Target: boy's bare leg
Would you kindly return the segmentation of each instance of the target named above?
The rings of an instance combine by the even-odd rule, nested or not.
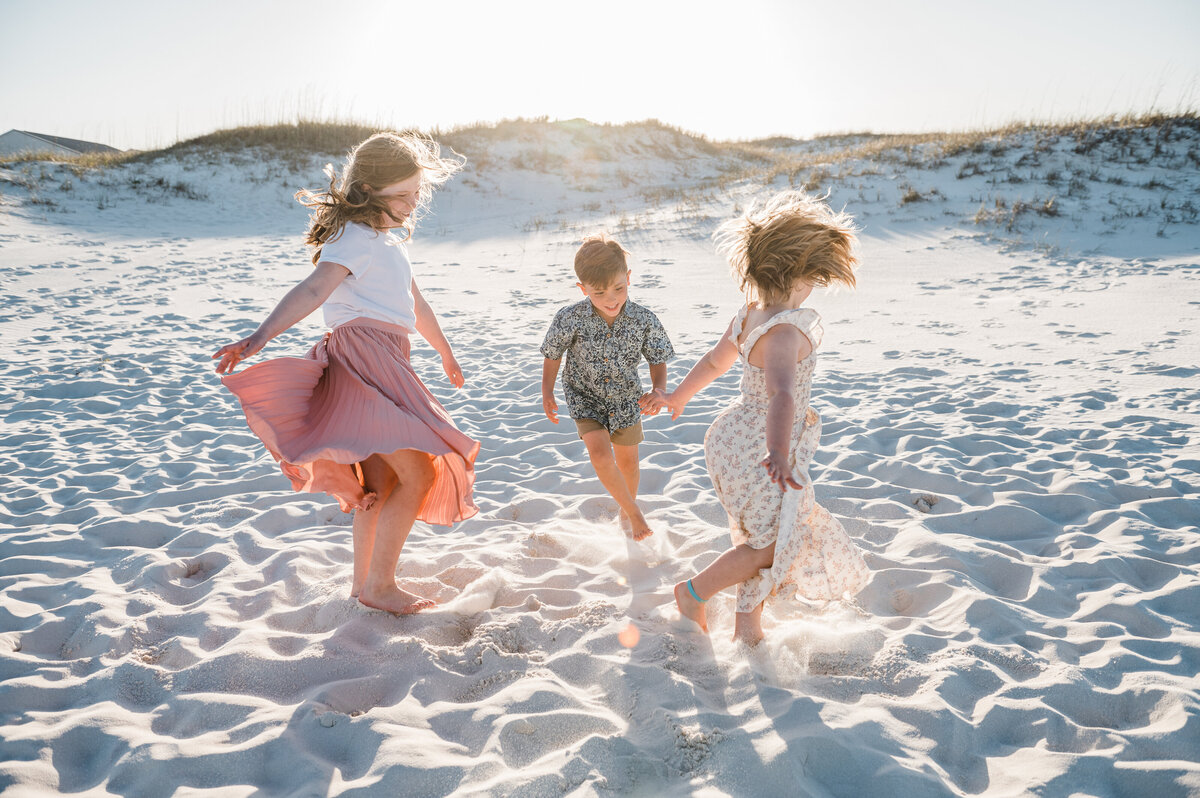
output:
[[[758,573],[760,569],[769,567],[773,562],[775,543],[761,549],[755,549],[746,544],[740,544],[725,552],[691,580],[692,588],[700,598],[706,600],[728,587],[742,582]],[[693,598],[686,581],[675,585],[674,594],[681,615],[694,621],[707,631],[707,624],[704,604]],[[761,614],[761,603],[757,611]],[[758,629],[761,638],[761,625]]]
[[[640,479],[640,464],[637,444],[629,445],[621,445],[613,443],[612,448],[617,466],[635,503],[637,499]],[[630,520],[627,514],[622,508],[618,516],[622,526],[629,524]]]
[[[370,510],[355,510],[353,522],[353,573],[351,591],[351,598],[357,598],[360,593],[368,572],[380,511],[398,482],[395,474],[382,458],[377,455],[373,455],[361,463],[366,490],[377,493],[377,498]]]
[[[358,599],[365,605],[399,614],[411,613],[436,605],[433,601],[401,589],[395,582],[395,570],[402,549],[420,508],[433,483],[434,469],[429,455],[423,452],[406,449],[380,456],[393,471],[398,479],[398,485],[391,492],[380,511],[366,578]]]
[[[639,509],[622,472],[617,464],[608,432],[602,429],[583,433],[582,438],[588,451],[591,462],[598,477],[605,488],[631,520],[633,540],[640,540],[652,534],[644,516]]]

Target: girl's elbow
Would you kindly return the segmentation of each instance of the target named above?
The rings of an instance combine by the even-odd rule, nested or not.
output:
[[[314,309],[324,303],[332,293],[333,287],[331,286],[328,290],[324,290],[324,286],[309,284],[305,285],[304,304],[312,309]]]
[[[727,369],[718,357],[710,352],[703,357],[702,364],[708,371],[712,372],[715,376],[719,376],[724,373]]]

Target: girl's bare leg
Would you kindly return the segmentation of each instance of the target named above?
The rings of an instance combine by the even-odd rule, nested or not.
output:
[[[705,605],[693,597],[686,581],[674,585],[674,597],[681,616],[693,621],[699,625],[704,632],[708,632],[706,612]]]
[[[735,624],[733,636],[734,641],[739,640],[747,645],[752,647],[761,642],[764,636],[761,624],[761,617],[764,605],[761,601],[758,606],[750,612],[739,612],[735,614]]]
[[[760,569],[770,567],[773,561],[775,543],[761,549],[755,549],[746,544],[740,544],[724,553],[702,571],[690,580],[692,590],[705,601],[726,588],[742,582],[756,574]],[[707,633],[707,620],[704,604],[693,596],[686,581],[675,585],[674,594],[681,615],[695,622]],[[758,612],[762,613],[760,604]]]
[[[358,600],[365,605],[399,614],[408,614],[434,606],[434,602],[401,589],[395,582],[395,571],[400,554],[420,508],[433,483],[434,469],[429,455],[419,451],[405,449],[379,456],[393,470],[398,482],[379,511],[375,536],[365,579]]]
[[[351,598],[358,598],[365,582],[373,549],[380,512],[388,497],[398,482],[395,473],[379,455],[373,455],[361,463],[366,489],[377,494],[377,499],[370,510],[356,510],[353,522],[353,544],[354,564],[351,591]]]

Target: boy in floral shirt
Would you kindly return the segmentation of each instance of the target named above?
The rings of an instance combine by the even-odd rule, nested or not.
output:
[[[653,533],[636,503],[639,478],[638,445],[643,439],[640,415],[657,413],[650,409],[650,398],[665,396],[666,362],[675,352],[661,323],[652,311],[627,299],[630,274],[626,251],[615,241],[602,234],[585,239],[575,257],[575,269],[585,300],[561,309],[552,322],[540,349],[544,357],[542,387],[543,409],[551,422],[558,424],[558,406],[553,393],[564,352],[567,356],[563,377],[563,387],[569,411],[599,479],[620,508],[622,521],[630,523],[633,539],[639,540]],[[637,370],[643,357],[649,364],[652,391],[644,394]]]

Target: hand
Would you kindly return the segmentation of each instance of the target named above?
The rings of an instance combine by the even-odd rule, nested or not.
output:
[[[656,415],[667,406],[665,399],[666,394],[664,390],[660,388],[656,388],[638,398],[638,404],[642,414],[651,416]]]
[[[220,358],[215,370],[218,374],[230,374],[238,363],[259,352],[265,345],[266,341],[261,339],[256,333],[233,344],[226,345],[212,355],[213,359]]]
[[[558,424],[558,405],[553,395],[544,394],[542,399],[543,403],[543,409],[548,419],[554,424]]]
[[[786,454],[770,453],[759,463],[766,468],[768,476],[771,482],[779,485],[782,491],[786,491],[789,486],[798,490],[804,488],[793,476]]]
[[[677,420],[682,414],[687,403],[687,400],[681,400],[677,398],[675,393],[665,394],[664,402],[668,408],[672,411],[672,421]]]
[[[456,388],[461,388],[465,383],[465,378],[459,365],[453,354],[446,354],[442,356],[442,363],[443,369],[451,384]]]

